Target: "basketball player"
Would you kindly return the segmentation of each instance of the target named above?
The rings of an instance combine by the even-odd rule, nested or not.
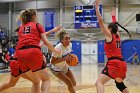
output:
[[[10,80],[7,82],[0,85],[0,92],[7,89],[11,87],[14,87],[20,78],[21,77],[22,77],[29,80],[33,83],[31,91],[33,92],[31,93],[39,93],[40,91],[40,82],[39,78],[36,82],[32,82],[34,81],[29,77],[25,74],[27,73],[22,73],[22,72],[19,65],[20,65],[18,61],[17,62],[17,57],[16,53],[15,53],[12,60],[11,59],[10,65],[11,73]],[[58,31],[62,28],[58,26],[59,27],[56,27],[53,29],[47,32],[45,32],[46,37],[47,36],[51,34],[52,33],[53,33]],[[43,60],[46,64],[46,59],[44,55],[43,58]],[[19,29],[16,29],[16,31],[17,33]],[[32,73],[30,69],[29,71],[31,73]],[[33,74],[30,75],[35,76]]]
[[[41,25],[36,23],[36,11],[33,9],[27,9],[22,11],[21,11],[20,15],[22,24],[19,29],[18,36],[19,41],[18,42],[16,49],[17,56],[22,72],[27,74],[32,80],[33,78],[33,82],[37,82],[35,81],[39,78],[38,77],[41,79],[42,83],[41,85],[42,93],[48,93],[48,91],[50,84],[50,80],[47,69],[44,68],[46,68],[46,64],[43,61],[43,56],[41,51],[40,48],[39,44],[41,39],[42,39],[45,45],[52,51],[59,54],[60,52],[53,47],[46,37],[44,29]],[[32,73],[28,73],[29,70],[33,71],[34,77],[30,77],[30,74]]]
[[[69,68],[66,62],[66,61],[70,61],[71,57],[69,55],[72,50],[72,44],[70,42],[70,36],[65,32],[67,31],[64,30],[60,31],[57,35],[58,39],[59,37],[60,43],[55,46],[55,48],[61,52],[60,54],[53,52],[52,51],[51,66],[51,70],[53,74],[65,83],[68,87],[69,92],[72,93],[76,93],[74,87],[75,85],[76,87],[76,81],[73,74]]]
[[[15,53],[11,61],[9,66],[10,66],[11,71],[11,75],[9,80],[7,82],[0,85],[0,92],[1,92],[11,87],[14,87],[20,78],[20,76],[31,81],[33,84],[31,91],[33,93],[41,93],[39,92],[40,90],[40,80],[39,79],[35,82],[33,82],[33,80],[25,74],[23,73],[22,72],[19,65],[20,65],[18,61],[17,60],[16,53]],[[31,70],[30,73],[32,73]],[[34,76],[33,74],[32,76]]]
[[[96,4],[95,5],[97,18],[102,32],[104,33],[106,42],[105,43],[105,47],[104,47],[108,60],[107,64],[106,65],[102,72],[99,76],[96,82],[97,93],[104,93],[104,84],[110,80],[113,79],[115,80],[116,86],[122,93],[129,93],[128,89],[127,88],[123,82],[124,78],[126,77],[126,73],[127,69],[126,63],[123,59],[121,52],[121,41],[120,36],[116,33],[118,33],[118,26],[114,23],[110,23],[107,28],[103,22],[103,20],[99,11],[99,1],[101,0],[96,0]]]

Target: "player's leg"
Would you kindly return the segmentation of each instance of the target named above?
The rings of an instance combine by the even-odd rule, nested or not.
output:
[[[43,60],[43,56],[42,53],[39,48],[31,48],[27,49],[24,49],[24,51],[22,50],[18,50],[18,60],[20,60],[20,65],[22,65],[21,67],[23,72],[26,71],[27,71],[28,67],[32,72],[28,73],[26,73],[33,81],[34,83],[38,83],[38,79],[39,81],[41,78],[42,82],[41,87],[42,93],[48,93],[48,91],[50,84],[50,80],[47,69],[45,69],[46,67],[46,65]],[[39,88],[41,86],[38,86],[38,90]],[[37,87],[37,84],[33,84],[36,85]],[[26,67],[27,69],[25,69]]]
[[[71,70],[68,70],[67,74],[66,72],[66,76],[70,78],[73,84],[73,86],[76,86],[76,81],[73,74]]]
[[[50,86],[50,77],[48,73],[47,69],[43,69],[35,72],[34,73],[39,76],[42,81],[41,87],[42,93],[48,93]]]
[[[104,74],[100,74],[100,75],[97,80],[95,86],[96,84],[97,93],[104,93],[104,84],[110,80],[112,79],[108,76]]]
[[[34,83],[34,82],[29,76],[24,73],[20,75],[21,77],[28,80],[32,82],[33,84],[32,83],[31,93],[37,93],[35,92],[37,88],[37,91],[41,89],[39,88],[38,90],[38,87],[40,87],[40,80],[38,80],[38,81]]]
[[[10,65],[11,73],[10,78],[7,82],[0,85],[0,92],[11,87],[14,87],[19,79],[20,78],[21,70],[20,72],[20,67],[17,61],[15,60],[13,60],[11,61],[9,67]]]
[[[129,93],[128,89],[125,84],[124,85],[123,79],[119,78],[118,76],[115,80],[116,86],[122,93]]]
[[[116,63],[118,63],[118,67],[121,69],[118,69],[118,75],[115,79],[116,87],[123,93],[129,93],[128,89],[124,83],[123,81],[126,76],[127,68],[126,62],[122,61]]]
[[[68,87],[69,92],[72,93],[76,93],[71,79],[62,72],[58,72],[56,75],[56,77],[57,77],[65,83]]]
[[[7,82],[0,85],[0,92],[7,89],[11,87],[14,87],[19,79],[21,77],[19,76],[15,77],[11,75],[9,80]]]
[[[33,83],[32,86],[31,90],[32,92],[33,93],[41,93],[40,82],[40,81],[39,77],[30,70],[20,76],[24,77],[23,78],[27,79]]]

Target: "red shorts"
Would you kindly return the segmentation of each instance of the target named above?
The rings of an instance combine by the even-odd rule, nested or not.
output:
[[[115,60],[110,60],[109,62],[108,60],[106,67],[103,69],[102,74],[105,74],[114,79],[118,77],[124,79],[126,76],[127,66],[125,61]]]
[[[12,60],[9,65],[11,70],[11,75],[15,77],[19,76],[22,72],[19,65],[19,62],[15,60]]]
[[[29,71],[27,70],[32,70],[32,72],[34,72],[45,68],[46,66],[46,65],[43,60],[43,56],[41,50],[38,48],[27,48],[29,49],[25,49],[17,50],[17,54],[18,60],[20,64],[21,67],[20,67],[23,73]]]

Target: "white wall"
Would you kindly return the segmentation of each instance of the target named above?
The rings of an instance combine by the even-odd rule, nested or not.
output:
[[[9,26],[9,19],[8,14],[0,14],[0,25],[4,28],[8,28]]]
[[[46,1],[34,1],[20,2],[16,2],[14,6],[15,6],[15,9],[24,9],[29,8],[38,9],[51,8],[59,8],[59,0],[48,0]]]
[[[82,62],[83,63],[97,63],[97,53],[98,53],[97,49],[98,51],[97,47],[97,43],[91,42],[86,41],[88,42],[84,43],[86,42],[82,42],[81,47],[81,52],[82,56],[81,54]]]
[[[138,27],[138,23],[136,21],[136,14],[139,13],[140,13],[140,1],[138,0],[121,0],[121,3],[123,4],[119,4],[118,8],[119,10],[118,9],[119,13],[119,17],[118,19],[119,23],[126,27],[130,31],[136,32],[136,28]],[[81,2],[85,0],[68,0],[71,2],[67,2],[67,0],[65,0],[65,4],[64,2],[65,5],[62,6],[63,10],[63,14],[64,16],[63,20],[63,24],[68,25],[68,24],[71,25],[74,21],[74,6],[83,5],[87,5]],[[105,22],[110,23],[111,21],[111,16],[110,12],[112,11],[112,8],[114,4],[114,1],[112,0],[102,0],[103,8],[103,18]]]
[[[129,28],[129,30],[137,31],[136,30],[136,26],[137,28],[138,24],[136,21],[136,14],[140,14],[140,5],[121,5],[120,8],[119,18],[119,22],[123,24],[125,26]]]
[[[60,13],[59,9],[61,7],[63,10],[62,18],[62,22],[66,23],[67,25],[71,25],[74,21],[74,5],[83,5],[85,4],[81,1],[85,1],[83,0],[62,0],[63,5],[62,6],[59,6],[59,0],[49,0],[45,1],[37,1],[21,2],[16,2],[14,7],[15,11],[27,8],[32,8],[39,9],[38,14],[38,18],[40,23],[43,25],[43,11],[45,11],[45,9],[52,9],[52,8],[56,9],[56,10],[57,14],[56,13],[57,18],[55,19],[57,19],[55,23],[58,25],[60,20],[59,18]],[[136,31],[137,26],[138,28],[138,23],[136,21],[135,15],[136,13],[140,13],[140,1],[138,0],[121,0],[121,3],[134,3],[134,5],[132,4],[123,4],[119,5],[119,23],[123,24],[124,25],[131,31]],[[113,4],[113,1],[109,0],[106,0],[106,2],[102,0],[102,3],[107,5],[105,5],[103,6],[104,12],[103,17],[104,15],[104,20],[107,22],[111,22],[111,17],[110,12],[112,8]],[[8,26],[9,24],[8,19],[9,21],[8,15],[8,11],[7,14],[0,14],[0,22],[3,27],[9,28]],[[16,28],[15,19],[16,14],[13,14],[12,17],[13,17],[12,24],[12,31]],[[134,11],[138,10],[137,11],[137,12]],[[57,9],[55,8],[59,8],[58,9]]]
[[[12,26],[11,24],[12,31],[9,33],[13,33],[15,36],[15,32],[14,34],[13,31],[16,27],[17,29],[16,21],[15,23],[17,14],[19,14],[19,10],[20,11],[24,9],[31,8],[39,10],[38,15],[38,19],[40,20],[38,20],[43,26],[43,13],[45,10],[46,9],[50,9],[48,10],[55,9],[57,10],[56,13],[55,17],[58,17],[58,18],[55,19],[55,23],[57,23],[54,25],[58,25],[59,21],[59,13],[58,14],[59,10],[59,0],[49,0],[45,1],[29,1],[21,2],[23,1],[12,3],[11,2],[12,6]],[[8,8],[3,7],[1,7],[5,5],[5,3],[2,4],[1,2],[0,6],[1,4],[0,10],[0,24],[1,22],[0,26],[1,24],[3,28],[4,26],[8,31],[9,27],[9,19]],[[8,3],[7,2],[6,6],[10,5]],[[1,11],[4,11],[4,13],[2,12]]]

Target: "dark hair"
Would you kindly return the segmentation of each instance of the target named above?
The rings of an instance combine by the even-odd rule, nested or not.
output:
[[[111,32],[112,34],[116,34],[118,30],[118,26],[114,23],[110,23],[108,26],[109,30],[111,27]]]
[[[33,20],[32,16],[33,17],[35,14],[36,16],[36,11],[33,9],[27,9],[23,11],[22,10],[20,16],[22,20],[22,23],[25,24],[28,22],[34,21]]]
[[[119,24],[118,22],[113,22],[115,23],[110,23],[108,26],[108,28],[111,28],[111,32],[112,34],[116,34],[118,30],[118,26],[125,30],[129,35],[130,38],[131,36],[131,35],[127,29]]]
[[[127,32],[130,38],[131,38],[131,35],[127,29],[119,24],[120,23],[116,22],[114,23],[123,29]]]

